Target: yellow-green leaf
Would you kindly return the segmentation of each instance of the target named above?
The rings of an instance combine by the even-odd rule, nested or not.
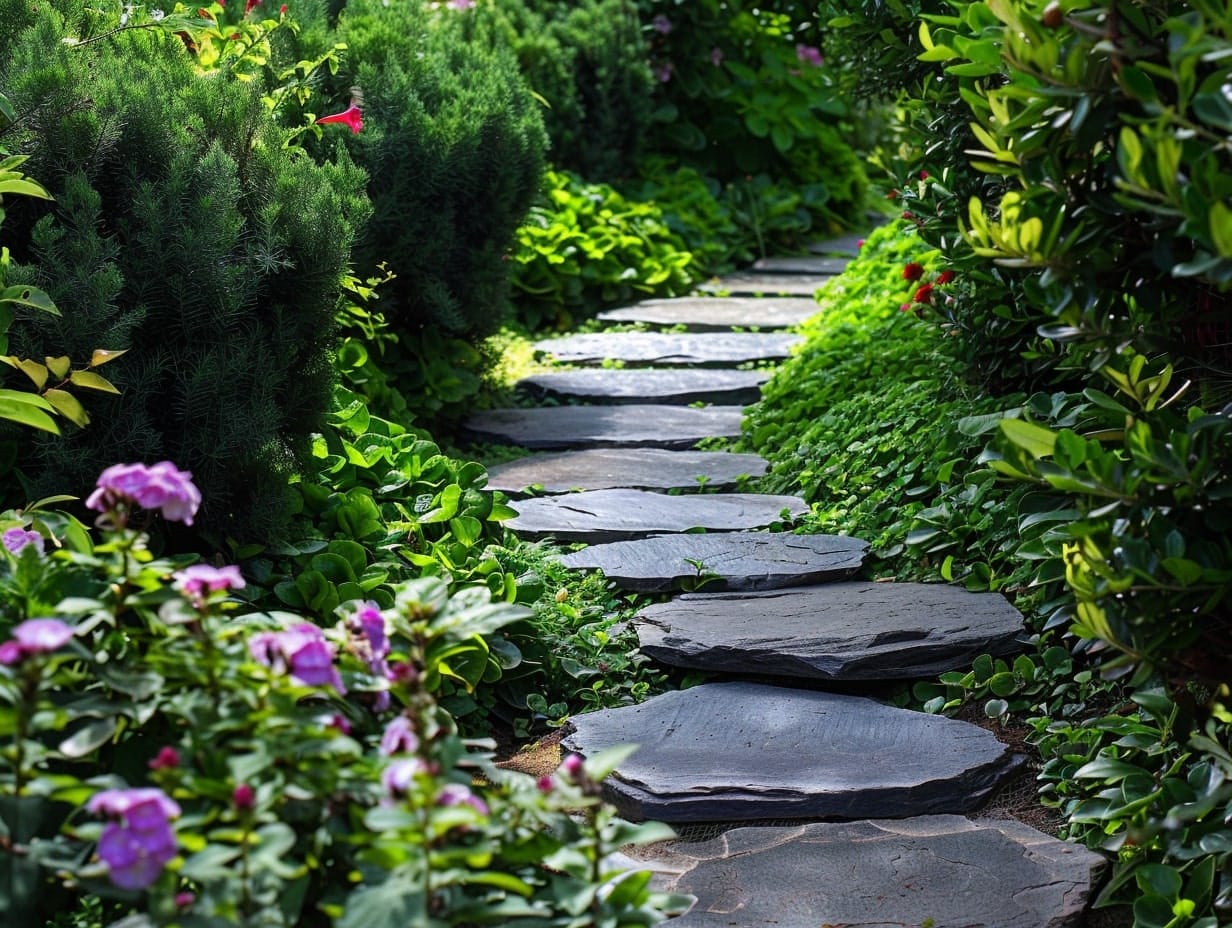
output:
[[[1038,459],[1052,454],[1057,437],[1051,430],[1030,422],[1018,419],[1006,419],[1001,421],[1000,426],[1003,433],[1010,442],[1026,451],[1033,457]]]
[[[0,303],[14,303],[32,307],[56,316],[61,315],[51,299],[46,293],[37,288],[26,286],[11,286],[0,290]]]
[[[73,371],[70,376],[71,383],[77,386],[118,395],[120,391],[108,380],[91,371]]]
[[[43,365],[30,359],[14,359],[15,362],[13,366],[25,373],[32,381],[39,390],[43,388],[48,378],[48,369]]]
[[[64,390],[56,389],[49,389],[42,395],[62,415],[80,427],[85,427],[89,422],[89,417],[85,409],[77,398]]]
[[[60,356],[58,357],[45,357],[46,366],[56,377],[62,379],[68,376],[71,366],[71,359],[67,356]]]
[[[56,434],[60,432],[58,425],[46,412],[52,408],[41,396],[10,390],[0,390],[0,417],[21,424]]]
[[[93,368],[101,366],[125,354],[129,349],[114,350],[100,349],[94,349],[89,367]]]

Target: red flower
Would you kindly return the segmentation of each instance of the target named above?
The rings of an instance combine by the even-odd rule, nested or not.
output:
[[[931,293],[934,285],[926,283],[919,287],[913,297],[913,302],[923,304],[931,304]]]
[[[918,263],[912,262],[905,265],[902,275],[904,280],[915,281],[920,279],[924,273],[924,269],[922,265]]]
[[[896,199],[899,195],[899,193],[896,189],[892,189],[886,194],[886,198],[892,200]]]
[[[358,106],[352,104],[344,112],[317,118],[316,124],[339,123],[347,125],[351,130],[353,134],[358,134],[362,128],[362,114]]]
[[[173,747],[169,746],[164,746],[153,759],[149,761],[148,765],[151,770],[172,769],[179,768],[181,761],[180,753]]]
[[[858,249],[862,249],[865,243],[865,239],[859,239],[856,244]]]
[[[922,180],[927,180],[931,174],[926,170],[921,170],[919,173],[919,178]]]
[[[242,15],[246,16],[257,6],[258,6],[261,0],[247,0],[245,7],[244,14]]]
[[[935,282],[938,285],[942,285],[950,283],[956,276],[954,270],[944,270],[937,278]]]
[[[902,303],[899,308],[900,312],[906,312],[910,311],[912,307],[910,303]]]
[[[288,11],[288,7],[287,4],[282,4],[279,9],[280,15],[286,15]]]

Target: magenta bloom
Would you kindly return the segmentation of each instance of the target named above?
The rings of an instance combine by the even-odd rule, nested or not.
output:
[[[398,753],[412,753],[417,750],[419,744],[418,739],[411,726],[410,720],[405,716],[398,716],[390,722],[383,734],[380,744],[380,752],[386,756]]]
[[[415,776],[424,771],[423,762],[416,758],[402,758],[392,762],[381,772],[381,782],[387,793],[394,798],[404,796],[413,784]]]
[[[662,83],[666,83],[671,80],[674,72],[674,66],[671,62],[667,62],[655,67],[653,71],[655,78]]]
[[[475,4],[475,0],[449,0],[448,6],[453,9],[458,10],[463,10],[473,8]]]
[[[652,18],[651,25],[654,31],[665,36],[671,33],[673,25],[668,17],[661,13]]]
[[[578,777],[583,771],[583,761],[580,755],[574,754],[568,754],[562,761],[559,768],[565,775],[572,779]]]
[[[246,584],[237,566],[231,565],[218,568],[205,564],[196,564],[186,568],[173,574],[176,588],[195,606],[199,608],[204,604],[208,592],[242,589]]]
[[[296,681],[309,686],[331,685],[342,695],[347,691],[334,664],[334,649],[325,639],[320,628],[309,623],[299,623],[284,631],[259,633],[249,640],[249,652],[255,660],[280,672],[288,672]]]
[[[98,846],[99,856],[108,867],[109,877],[114,884],[125,889],[144,889],[153,883],[177,853],[176,838],[169,821],[180,815],[180,807],[159,789],[103,790],[91,798],[87,806],[88,812],[106,815],[114,819],[104,827]]]
[[[48,653],[57,650],[71,640],[74,634],[74,629],[58,619],[48,618],[38,618],[25,621],[12,628],[12,638],[0,645],[0,664],[11,665],[19,663],[29,656]]]
[[[462,805],[468,805],[481,814],[486,816],[490,811],[485,802],[477,796],[465,785],[452,783],[444,785],[437,796],[437,804],[443,807]]]
[[[200,492],[191,481],[191,473],[179,470],[170,462],[165,461],[149,466],[139,463],[114,465],[106,469],[99,477],[94,491],[86,501],[87,507],[102,512],[110,511],[120,505],[135,503],[148,510],[160,510],[166,519],[191,525],[202,500]]]
[[[824,63],[823,57],[819,48],[802,44],[797,44],[796,51],[798,60],[814,67],[821,67]]]
[[[39,532],[18,527],[7,529],[3,534],[2,539],[4,547],[12,554],[17,555],[27,546],[34,545],[39,555],[43,555],[45,551],[45,540]]]
[[[362,113],[358,106],[353,104],[341,113],[319,117],[315,121],[319,124],[340,123],[348,126],[354,135],[361,131],[363,125],[362,118]]]
[[[383,678],[389,676],[390,670],[385,660],[390,652],[390,645],[386,629],[385,619],[376,604],[371,602],[361,602],[345,619],[346,628],[353,635],[352,647],[368,665],[370,671],[375,675]]]

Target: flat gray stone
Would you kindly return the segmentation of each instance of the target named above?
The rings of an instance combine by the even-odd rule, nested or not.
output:
[[[809,245],[809,251],[814,254],[825,255],[844,255],[852,257],[859,255],[861,243],[866,236],[860,233],[852,233],[852,234],[815,242]]]
[[[981,654],[1004,654],[1019,650],[1024,629],[1022,616],[1001,594],[970,592],[944,584],[844,582],[762,593],[696,593],[645,608],[635,618],[642,651],[663,663],[692,668],[790,676],[809,679],[856,681],[923,678],[968,665]]]
[[[777,333],[713,333],[679,334],[629,332],[625,333],[590,333],[537,342],[534,350],[552,355],[558,362],[580,364],[599,364],[606,360],[617,361],[632,365],[692,366],[716,365],[721,366],[751,362],[780,360],[788,356],[792,348],[803,341],[800,336]]]
[[[760,259],[754,262],[750,269],[757,272],[783,274],[830,275],[841,274],[848,264],[850,259],[813,255],[797,257],[772,257]]]
[[[654,697],[641,704],[574,716],[574,731],[563,740],[564,748],[587,756],[624,743],[640,746],[605,782],[605,792],[624,818],[673,822],[729,822],[776,818],[900,818],[923,814],[967,812],[977,807],[1020,761],[989,732],[967,722],[885,706],[868,698],[739,682],[706,684]]]
[[[504,409],[483,411],[466,420],[465,427],[478,440],[510,443],[534,449],[628,446],[671,448],[689,448],[708,437],[735,437],[740,436],[743,410],[740,406],[694,408],[682,406],[640,404],[609,406],[565,406],[524,409]]]
[[[861,566],[869,544],[852,537],[779,533],[665,534],[640,540],[592,546],[560,558],[561,564],[572,569],[599,569],[619,588],[643,592],[661,592],[685,588],[738,591],[769,590],[848,577]]]
[[[640,538],[655,534],[678,533],[698,529],[709,531],[741,531],[765,527],[780,520],[785,509],[793,520],[806,513],[809,507],[798,497],[758,494],[695,494],[672,496],[631,489],[610,489],[517,501],[511,504],[519,516],[506,522],[506,526],[523,537],[533,539],[552,537],[562,542],[602,543]]]
[[[683,326],[695,331],[741,328],[774,329],[795,327],[817,313],[820,308],[812,296],[756,298],[685,297],[663,300],[651,300],[601,313],[598,317],[601,321],[612,323],[642,323],[665,326]]]
[[[1078,845],[1061,841],[1013,820],[971,820],[955,815],[932,815],[904,819],[733,829],[707,842],[651,847],[640,853],[639,867],[652,870],[655,889],[692,895],[698,899],[692,910],[670,923],[681,928],[897,928],[931,925],[937,928],[1066,928],[1082,924],[1086,902],[1107,863],[1102,856]]]
[[[636,368],[611,369],[588,368],[537,374],[521,379],[516,386],[534,395],[561,398],[577,398],[593,403],[614,404],[637,403],[684,405],[700,402],[734,405],[747,405],[760,401],[760,385],[770,378],[767,370],[736,370],[697,368],[644,369]]]
[[[761,477],[768,469],[768,462],[758,455],[723,452],[678,451],[648,448],[611,448],[529,456],[489,469],[487,487],[517,496],[530,487],[537,486],[548,493],[620,488],[657,490],[698,488],[703,482],[707,488],[723,488],[736,485],[741,477]]]
[[[788,296],[813,297],[818,288],[827,282],[833,275],[820,276],[815,275],[739,272],[718,278],[697,288],[698,292],[721,294],[737,297],[746,296]]]

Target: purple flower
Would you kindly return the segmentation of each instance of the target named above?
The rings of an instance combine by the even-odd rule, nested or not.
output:
[[[796,48],[797,60],[815,67],[821,67],[824,63],[822,54],[819,48],[802,44],[797,44]]]
[[[725,57],[721,48],[714,46],[710,53],[710,61],[715,67],[719,67],[722,63]]]
[[[437,804],[443,807],[463,805],[468,805],[482,815],[488,815],[489,809],[485,802],[477,796],[465,785],[452,783],[444,785],[437,796]]]
[[[179,470],[170,462],[165,461],[149,466],[139,463],[114,465],[103,471],[96,483],[96,488],[86,501],[87,507],[102,512],[108,512],[123,504],[135,503],[148,510],[160,510],[166,519],[191,525],[202,500],[200,492],[191,481],[191,473]]]
[[[463,10],[473,8],[475,4],[475,0],[449,0],[448,5],[451,8],[457,10]]]
[[[12,629],[13,638],[0,645],[0,664],[7,665],[17,664],[29,656],[53,652],[67,643],[74,636],[74,629],[58,619],[48,618],[26,620]]]
[[[403,758],[392,761],[381,773],[381,782],[387,793],[394,798],[404,796],[413,784],[415,776],[424,770],[423,762],[416,758]]]
[[[417,750],[419,743],[417,737],[412,729],[410,721],[406,716],[400,715],[391,721],[383,734],[380,744],[380,752],[387,756],[398,753],[412,753]]]
[[[207,592],[241,589],[246,585],[238,567],[233,565],[217,568],[207,564],[196,564],[174,573],[175,586],[194,606],[199,608],[204,604]]]
[[[653,71],[655,77],[659,82],[664,83],[669,82],[672,78],[674,71],[674,65],[670,62],[666,62],[655,67]]]
[[[280,672],[288,672],[300,683],[310,686],[332,685],[341,695],[347,692],[334,663],[334,648],[326,641],[320,628],[309,623],[299,623],[284,631],[258,633],[249,640],[249,652],[255,660]]]
[[[665,36],[671,33],[673,25],[669,18],[664,14],[661,13],[652,18],[651,25],[654,31]]]
[[[115,819],[104,827],[98,846],[99,857],[107,866],[111,881],[120,888],[137,890],[146,888],[158,878],[166,864],[177,855],[176,839],[169,820],[180,815],[180,807],[159,789],[104,790],[91,798],[86,809],[92,813],[107,815]]]
[[[45,553],[45,544],[43,536],[39,532],[18,527],[14,527],[4,531],[2,538],[4,547],[12,554],[17,555],[28,546],[33,545],[40,556]]]
[[[354,610],[345,616],[345,626],[352,635],[352,647],[367,664],[371,673],[379,677],[385,678],[389,676],[390,670],[385,660],[390,652],[390,643],[387,635],[385,619],[376,604],[371,602],[362,602],[349,606]]]

